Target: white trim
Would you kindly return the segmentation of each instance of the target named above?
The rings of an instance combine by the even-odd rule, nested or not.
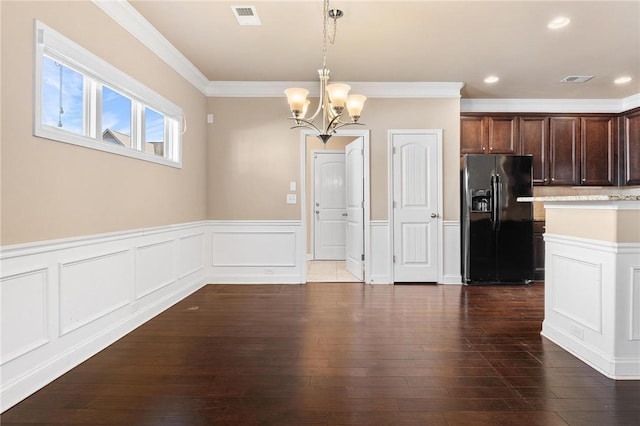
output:
[[[444,98],[459,99],[461,90],[465,84],[461,82],[348,82],[354,93],[361,93],[370,98]],[[279,81],[273,82],[251,81],[209,81],[205,94],[209,97],[284,97],[283,91],[290,87],[300,87],[309,90],[311,98],[319,96],[319,81]]]
[[[545,243],[554,243],[572,247],[617,254],[640,254],[640,242],[626,243],[609,242],[605,241],[557,234],[544,233],[543,235]]]
[[[51,28],[40,21],[34,20],[33,126],[33,134],[38,137],[75,145],[150,162],[178,168],[182,167],[181,133],[182,109],[170,101],[81,46]],[[165,120],[164,142],[165,156],[153,155],[140,150],[109,143],[102,140],[101,119],[101,105],[98,85],[104,85],[131,100],[133,110],[146,107],[158,112]],[[42,83],[43,71],[43,59],[45,55],[82,74],[85,82],[83,108],[84,124],[82,133],[75,133],[44,124],[42,114],[43,87]],[[134,134],[144,134],[143,122],[136,120],[133,113],[131,140],[142,143]],[[93,102],[87,102],[91,97]]]
[[[443,149],[443,133],[442,129],[390,129],[388,132],[387,153],[388,161],[388,197],[389,237],[389,267],[391,282],[394,282],[394,266],[393,262],[394,250],[394,225],[393,202],[393,181],[394,177],[393,164],[393,135],[398,134],[436,134],[438,153],[438,183],[437,187],[438,193],[438,228],[438,283],[444,283],[444,235],[443,228],[444,224],[443,215],[444,204],[443,185],[444,179],[443,160],[444,156]],[[447,281],[451,280],[448,277]]]
[[[538,112],[543,113],[620,113],[634,108],[640,106],[640,93],[621,99],[461,99],[460,112],[507,112],[530,113]]]
[[[104,11],[110,17],[166,63],[187,81],[205,95],[209,82],[207,78],[176,48],[132,6],[125,0],[92,0],[94,4]]]

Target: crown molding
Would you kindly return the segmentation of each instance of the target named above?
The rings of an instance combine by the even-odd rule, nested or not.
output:
[[[92,0],[94,4],[105,12],[109,16],[165,62],[186,80],[202,93],[206,95],[206,90],[209,80],[174,46],[132,6],[125,0]]]
[[[368,98],[448,98],[459,99],[461,90],[465,83],[459,82],[349,82],[352,92],[365,94]],[[311,97],[319,97],[319,81],[289,82],[278,81],[274,82],[246,81],[210,81],[204,94],[210,97],[282,97],[285,89],[291,87],[300,87],[309,90]]]
[[[620,113],[640,106],[640,93],[623,99],[461,99],[461,112],[521,112],[562,113]]]
[[[226,81],[210,81],[176,48],[132,6],[125,0],[92,0],[92,2],[171,67],[198,90],[208,97],[281,97],[287,87],[304,87],[310,91],[310,96],[318,97],[319,81],[295,82]],[[617,113],[640,107],[640,93],[621,99],[461,99],[461,105],[461,112],[550,112]],[[352,82],[352,91],[365,94],[368,98],[443,98],[460,99],[460,91],[464,86],[464,82]]]

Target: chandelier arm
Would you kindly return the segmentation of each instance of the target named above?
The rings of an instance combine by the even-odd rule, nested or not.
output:
[[[354,122],[350,122],[346,123],[342,123],[334,127],[333,133],[334,131],[334,134],[336,130],[345,126],[354,125],[360,125],[360,126],[364,125],[364,123]]]
[[[302,128],[308,128],[314,130],[319,133],[323,133],[322,132],[313,122],[306,119],[299,119],[291,118],[290,116],[290,119],[296,120],[296,125],[293,126],[289,129]]]

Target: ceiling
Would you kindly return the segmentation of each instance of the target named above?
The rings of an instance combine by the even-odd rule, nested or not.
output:
[[[621,99],[640,93],[640,0],[607,1],[434,1],[428,0],[396,1],[333,0],[330,7],[343,10],[345,16],[338,21],[335,44],[328,46],[327,60],[332,82],[463,82],[462,97],[485,99]],[[317,70],[322,64],[322,0],[277,1],[247,0],[240,2],[218,1],[147,1],[129,0],[130,4],[191,62],[209,81],[311,81],[317,79]],[[254,5],[261,22],[261,26],[240,26],[233,13],[231,5]],[[549,30],[546,23],[558,16],[570,17],[571,23],[562,29]],[[574,75],[595,77],[586,83],[560,83],[563,78]],[[628,84],[614,84],[614,79],[627,75],[633,79]],[[498,82],[491,84],[483,82],[488,75],[500,77]]]

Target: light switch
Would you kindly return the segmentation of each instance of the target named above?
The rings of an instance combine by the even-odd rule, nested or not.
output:
[[[297,200],[296,194],[287,194],[287,204],[296,204]]]
[[[296,191],[296,183],[297,182],[294,181],[290,182],[290,191]]]
[[[213,124],[213,115],[214,114],[210,113],[208,114],[207,115],[207,123],[209,124]]]

